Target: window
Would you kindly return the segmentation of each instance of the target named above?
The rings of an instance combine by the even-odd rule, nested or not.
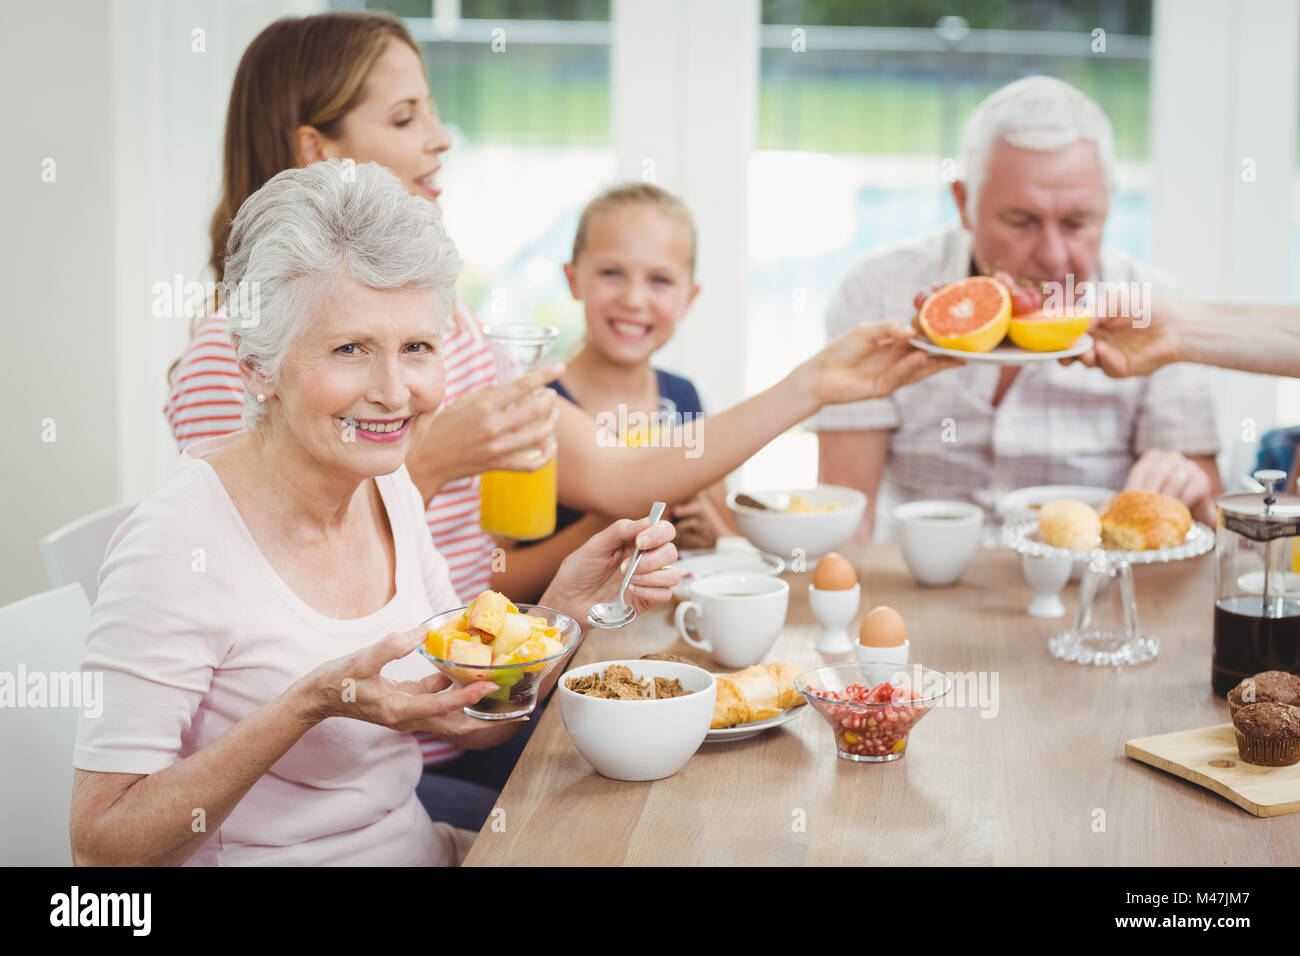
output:
[[[962,124],[981,99],[1008,82],[1032,74],[1049,74],[1070,82],[1097,100],[1113,122],[1118,161],[1118,192],[1113,200],[1104,241],[1142,259],[1149,258],[1148,102],[1151,0],[1050,5],[1022,0],[951,0],[905,3],[828,0],[765,0],[763,10],[758,145],[750,164],[750,231],[751,277],[746,392],[764,389],[824,343],[823,316],[839,281],[860,254],[890,241],[917,237],[958,222],[942,162],[957,155]],[[816,437],[798,428],[772,444],[746,467],[746,487],[816,483]]]
[[[563,356],[581,335],[584,325],[580,304],[572,302],[563,274],[581,208],[615,175],[609,125],[609,0],[464,0],[449,5],[441,0],[370,1],[365,7],[399,15],[421,47],[431,89],[443,121],[454,141],[439,178],[445,191],[440,199],[447,226],[466,264],[457,291],[484,323],[528,321],[557,325],[562,330],[554,354]],[[354,8],[355,4],[334,0],[334,9]]]

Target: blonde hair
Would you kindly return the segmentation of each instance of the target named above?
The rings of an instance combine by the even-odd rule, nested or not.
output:
[[[576,264],[586,244],[591,221],[597,216],[622,206],[640,204],[654,207],[686,227],[689,237],[689,250],[688,261],[690,277],[694,278],[697,246],[697,234],[693,216],[679,197],[653,184],[634,182],[609,188],[590,201],[584,209],[580,217],[572,248],[571,262]]]

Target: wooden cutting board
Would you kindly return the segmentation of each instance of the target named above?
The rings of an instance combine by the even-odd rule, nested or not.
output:
[[[1207,788],[1257,816],[1279,816],[1300,811],[1300,763],[1287,767],[1261,767],[1245,763],[1239,757],[1232,723],[1133,739],[1126,742],[1125,751],[1128,757],[1173,774]]]

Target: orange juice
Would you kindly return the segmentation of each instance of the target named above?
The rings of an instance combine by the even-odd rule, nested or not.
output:
[[[556,462],[554,458],[536,472],[491,471],[481,474],[480,524],[483,530],[488,534],[520,540],[532,540],[546,537],[554,533],[557,501]]]

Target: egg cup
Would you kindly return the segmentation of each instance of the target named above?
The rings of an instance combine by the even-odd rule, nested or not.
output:
[[[900,667],[904,667],[909,663],[910,638],[900,645],[882,647],[865,645],[855,641],[854,648],[857,660],[864,676],[873,685],[892,680]]]
[[[1027,610],[1030,616],[1038,618],[1057,618],[1066,615],[1066,608],[1059,597],[1071,574],[1074,564],[1074,558],[1038,557],[1022,553],[1022,570],[1027,581],[1036,593]]]
[[[810,584],[808,588],[810,607],[824,629],[815,649],[823,655],[849,654],[854,646],[848,634],[847,628],[857,613],[860,604],[861,588],[860,583],[855,583],[852,589],[834,590],[818,589]]]

